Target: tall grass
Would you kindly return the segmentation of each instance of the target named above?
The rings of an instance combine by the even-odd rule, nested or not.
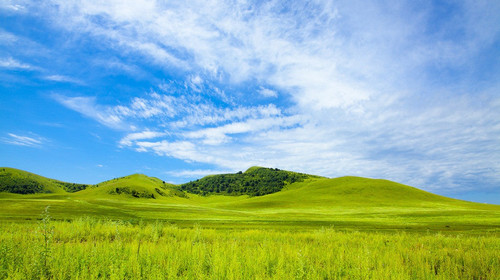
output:
[[[71,222],[51,221],[47,217],[38,224],[4,223],[0,225],[0,279],[500,279],[500,237],[492,236],[441,235],[441,234],[342,232],[327,228],[304,232],[254,229],[235,230],[203,228],[199,226],[183,228],[161,222],[132,224],[123,222],[106,221],[84,218]]]

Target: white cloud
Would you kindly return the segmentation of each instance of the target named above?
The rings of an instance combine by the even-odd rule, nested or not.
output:
[[[227,135],[236,134],[254,133],[268,130],[274,128],[277,130],[288,127],[300,124],[301,123],[301,119],[295,116],[291,117],[282,117],[274,116],[272,117],[268,117],[256,119],[249,119],[242,122],[232,122],[228,124],[216,127],[209,128],[188,132],[183,135],[188,138],[202,139],[203,144],[218,145],[228,142],[231,138]]]
[[[206,158],[201,151],[200,152],[194,143],[187,141],[179,141],[171,142],[163,140],[158,142],[139,141],[135,142],[136,150],[141,152],[152,151],[159,155],[165,156],[169,156],[188,161],[206,162],[211,160],[211,158]]]
[[[187,64],[182,60],[177,58],[171,54],[161,47],[154,43],[139,43],[135,41],[132,41],[128,38],[120,38],[120,44],[128,46],[153,58],[159,65],[163,65],[168,64],[169,67],[173,65],[173,66],[183,68],[188,68]]]
[[[83,82],[77,79],[70,77],[62,75],[47,75],[49,76],[44,76],[43,79],[51,81],[60,82],[70,83],[79,84],[83,84]]]
[[[3,45],[8,45],[16,43],[19,39],[18,36],[15,35],[4,30],[0,29],[0,44]]]
[[[77,111],[85,116],[93,119],[106,126],[116,129],[130,129],[131,127],[124,122],[121,116],[109,108],[103,106],[97,105],[95,97],[69,97],[57,94],[53,94],[52,98],[61,104],[70,109]]]
[[[157,138],[165,135],[167,134],[162,132],[148,131],[142,131],[144,132],[131,133],[126,136],[119,141],[120,146],[131,146],[134,142],[138,140],[151,139]]]
[[[36,135],[24,136],[11,133],[7,133],[8,137],[5,137],[1,139],[4,143],[21,146],[34,147],[38,148],[42,146],[46,140],[43,138]]]
[[[0,2],[0,9],[3,9],[11,12],[15,12],[18,13],[23,12],[26,10],[25,6],[23,2],[27,2],[25,1],[16,1],[7,0]]]
[[[164,172],[168,175],[176,177],[190,178],[195,177],[203,177],[209,175],[219,174],[230,173],[234,172],[234,170],[225,169],[216,169],[218,170],[210,169],[197,169],[193,170],[174,170],[166,172]]]
[[[278,95],[279,94],[275,91],[267,88],[261,87],[258,91],[259,94],[265,97],[277,97]]]
[[[98,104],[95,97],[87,97],[83,96],[73,97],[64,96],[59,94],[53,94],[52,98],[61,104],[101,123],[109,127],[117,129],[135,130],[131,123],[142,121],[155,122],[160,125],[174,129],[182,129],[187,130],[193,127],[218,124],[227,122],[240,121],[250,119],[264,119],[269,118],[272,122],[274,117],[278,117],[282,114],[281,110],[273,104],[246,107],[242,106],[231,108],[217,106],[209,101],[204,100],[202,96],[186,91],[182,95],[178,96],[154,92],[144,95],[144,97],[134,97],[128,105],[105,106]],[[290,119],[279,120],[285,123],[290,121]]]
[[[12,58],[13,57],[8,57],[6,58],[0,58],[0,67],[11,69],[28,70],[35,70],[39,68],[29,64],[21,62]]]
[[[105,69],[109,70],[108,76],[109,75],[126,74],[136,79],[142,79],[147,76],[144,70],[140,69],[139,67],[135,65],[130,63],[126,63],[122,62],[116,58],[113,57],[105,59],[95,59],[92,61],[94,65],[105,68]]]
[[[203,88],[203,79],[198,75],[194,75],[196,76],[192,76],[188,79],[188,83],[191,89],[196,92],[201,92]]]

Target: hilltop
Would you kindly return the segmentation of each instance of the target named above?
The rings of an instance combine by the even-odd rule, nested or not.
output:
[[[180,189],[191,193],[205,195],[211,194],[240,195],[261,196],[281,191],[287,185],[303,181],[309,178],[320,178],[317,176],[282,170],[275,168],[252,167],[244,172],[240,172],[233,174],[223,174],[206,176],[204,178],[180,185]]]
[[[153,199],[161,197],[169,197],[174,196],[185,197],[184,193],[176,189],[175,185],[167,183],[157,178],[147,176],[143,174],[133,174],[128,176],[113,179],[92,186],[83,191],[79,192],[80,195],[92,196],[115,195],[128,197],[131,198],[149,198]]]

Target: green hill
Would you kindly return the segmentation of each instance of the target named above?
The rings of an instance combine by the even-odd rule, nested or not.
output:
[[[234,208],[254,208],[258,209],[279,208],[303,208],[314,209],[370,207],[405,207],[449,204],[462,203],[462,201],[449,198],[430,193],[422,190],[387,180],[373,179],[358,177],[347,176],[333,179],[323,178],[315,178],[307,180],[290,185],[282,191],[264,196],[251,198],[246,200],[235,203]]]
[[[233,174],[226,174],[212,175],[181,185],[180,189],[191,193],[205,195],[213,194],[236,195],[241,195],[260,196],[281,191],[286,185],[302,181],[309,178],[317,178],[317,176],[282,170],[275,168],[251,167],[246,171]]]
[[[133,198],[151,198],[153,199],[163,197],[169,197],[176,196],[183,197],[186,195],[181,191],[177,190],[176,186],[165,182],[157,178],[148,176],[141,174],[135,174],[127,176],[113,179],[92,186],[83,191],[78,193],[78,195],[93,196],[97,196],[116,195]]]
[[[69,183],[51,179],[25,171],[12,168],[0,167],[0,192],[5,192],[21,194],[51,193],[56,193],[75,192],[86,188],[89,185],[81,184]]]

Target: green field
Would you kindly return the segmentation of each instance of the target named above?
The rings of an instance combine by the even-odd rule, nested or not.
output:
[[[447,235],[436,233],[415,234],[401,231],[396,233],[376,232],[339,231],[334,228],[319,228],[307,231],[285,230],[278,227],[271,229],[210,229],[195,225],[191,227],[180,227],[174,224],[157,222],[132,224],[124,222],[102,221],[86,218],[70,222],[6,223],[0,225],[0,278],[17,279],[328,279],[497,279],[500,275],[499,236]]]
[[[311,279],[500,279],[500,206],[462,201],[436,195],[391,181],[356,177],[328,178],[309,176],[291,183],[272,184],[274,193],[262,195],[237,195],[209,193],[192,193],[158,179],[139,174],[114,179],[71,193],[63,187],[71,183],[61,182],[43,190],[43,184],[27,183],[22,178],[43,182],[52,180],[19,170],[0,167],[0,185],[11,190],[12,177],[41,191],[33,194],[0,192],[1,241],[0,254],[0,279],[94,279],[98,278],[109,279]],[[221,175],[230,183],[247,184],[249,174],[243,173],[235,176]],[[211,188],[212,178],[196,188]],[[280,171],[264,170],[262,174],[284,174]],[[48,207],[50,213],[42,221],[41,213]]]

